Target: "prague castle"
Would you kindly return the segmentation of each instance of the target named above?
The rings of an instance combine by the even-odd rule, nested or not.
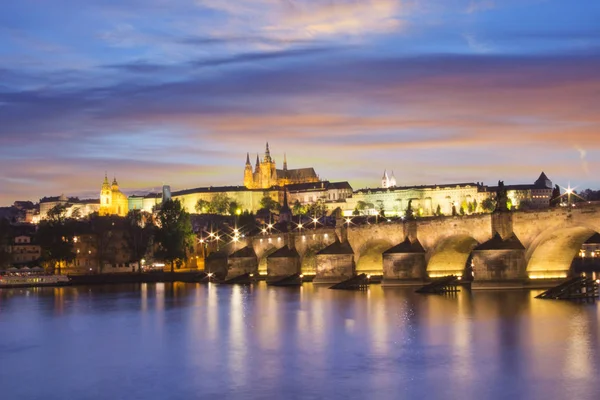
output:
[[[257,153],[257,155],[255,167],[253,171],[248,152],[244,172],[244,186],[249,189],[268,189],[275,186],[284,186],[293,184],[310,183],[319,182],[319,178],[314,169],[315,168],[288,169],[286,157],[284,156],[283,169],[276,169],[276,165],[275,160],[271,157],[268,143],[267,143],[264,157],[261,162]]]

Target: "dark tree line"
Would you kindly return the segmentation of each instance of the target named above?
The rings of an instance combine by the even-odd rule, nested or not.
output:
[[[91,215],[85,220],[77,220],[73,218],[66,218],[66,210],[61,204],[48,211],[48,217],[39,224],[36,234],[36,241],[41,246],[42,254],[41,261],[57,272],[61,273],[61,268],[76,259],[75,244],[84,235],[92,238],[97,260],[101,268],[106,264],[114,263],[117,251],[126,251],[129,255],[129,262],[140,264],[147,255],[152,255],[170,264],[172,272],[176,264],[183,264],[193,250],[194,238],[190,217],[178,200],[168,200],[163,203],[156,214],[156,218],[151,214],[137,210],[130,211],[126,217]],[[0,245],[4,239],[3,229],[0,229]],[[2,253],[0,253],[0,266],[2,262]]]

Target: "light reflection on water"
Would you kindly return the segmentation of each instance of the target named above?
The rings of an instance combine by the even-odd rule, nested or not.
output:
[[[595,304],[582,304],[534,299],[535,292],[461,292],[454,296],[424,296],[413,293],[412,289],[385,289],[373,284],[368,292],[334,291],[308,284],[300,288],[247,287],[175,283],[134,285],[0,290],[0,390],[3,398],[13,399],[200,398],[427,398],[593,398],[600,393],[600,352],[599,307]]]

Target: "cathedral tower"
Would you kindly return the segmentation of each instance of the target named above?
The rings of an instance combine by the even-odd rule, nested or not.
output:
[[[101,188],[100,199],[100,215],[110,215],[110,210],[112,206],[112,190],[110,185],[106,173],[105,178]]]
[[[252,166],[249,159],[249,153],[247,153],[247,157],[245,166],[244,175],[244,186],[248,187],[252,187],[253,183],[253,175]]]

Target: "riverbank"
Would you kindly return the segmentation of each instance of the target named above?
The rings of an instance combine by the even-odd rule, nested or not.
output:
[[[70,276],[72,285],[114,284],[127,283],[145,283],[168,282],[186,282],[190,283],[203,281],[207,278],[207,274],[201,271],[179,272],[164,272],[131,273],[100,274],[96,275],[78,275]]]

